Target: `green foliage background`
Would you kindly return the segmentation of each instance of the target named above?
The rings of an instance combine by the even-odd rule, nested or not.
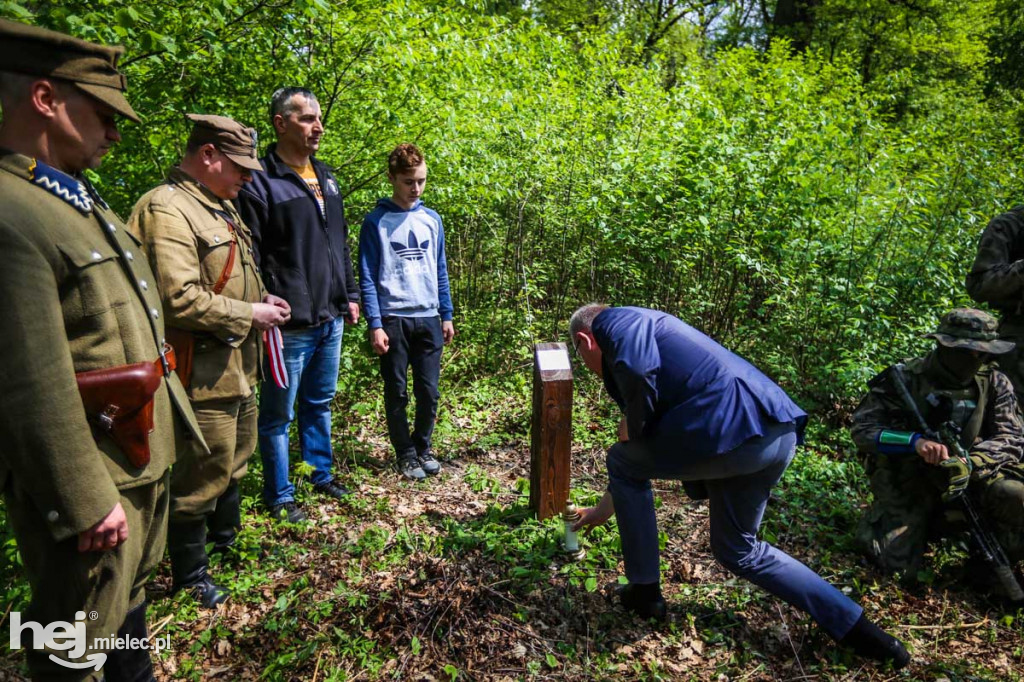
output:
[[[896,30],[876,50],[874,62],[890,68],[866,80],[857,46],[873,16],[833,7],[849,20],[846,51],[811,49],[797,55],[779,38],[764,51],[750,45],[717,46],[685,32],[645,62],[625,31],[561,30],[521,10],[502,12],[483,3],[206,0],[150,3],[69,1],[58,3],[0,3],[2,13],[95,39],[126,44],[131,98],[146,123],[123,126],[124,140],[98,173],[103,192],[122,213],[175,162],[186,135],[186,111],[228,114],[257,127],[266,141],[271,134],[265,111],[270,92],[284,84],[302,84],[320,93],[328,130],[320,156],[338,169],[354,224],[387,189],[381,173],[386,152],[398,141],[414,140],[426,150],[431,173],[427,201],[445,217],[466,368],[480,373],[508,368],[524,358],[529,341],[555,338],[575,304],[591,300],[664,307],[759,363],[821,414],[843,413],[875,368],[918,347],[915,336],[932,324],[940,310],[965,301],[961,284],[978,234],[989,215],[1012,205],[1021,192],[1019,94],[984,79],[988,47],[977,35],[998,21],[993,2],[985,5],[989,21],[909,47]],[[930,50],[946,55],[945,78],[911,58]]]
[[[948,8],[942,34],[910,46],[897,29],[874,51],[874,62],[889,68],[867,80],[858,46],[895,10],[883,3],[861,14],[833,2],[849,50],[793,52],[785,40],[772,41],[767,51],[740,45],[709,50],[699,37],[685,36],[651,59],[639,62],[629,32],[562,30],[524,12],[499,11],[485,3],[225,0],[156,3],[71,1],[58,3],[0,3],[0,12],[93,39],[126,44],[131,98],[146,123],[124,126],[124,140],[98,173],[103,192],[122,213],[175,162],[186,135],[185,112],[200,111],[231,115],[271,135],[265,112],[270,92],[283,84],[302,84],[320,94],[328,130],[320,156],[338,169],[354,224],[387,189],[382,174],[384,155],[398,141],[414,140],[426,150],[431,173],[427,199],[446,219],[456,304],[475,371],[497,370],[523,358],[528,341],[555,338],[575,304],[593,299],[659,307],[674,312],[767,368],[812,409],[843,412],[873,369],[909,351],[940,310],[965,301],[961,284],[986,217],[1011,205],[1020,193],[1020,101],[1004,88],[986,97],[984,27],[998,22],[994,3],[966,3],[986,16],[957,33],[958,8]],[[946,56],[942,80],[933,62],[915,69],[931,52]],[[824,42],[837,30],[834,22],[823,27]]]
[[[468,455],[526,440],[531,343],[558,339],[574,306],[592,300],[657,307],[675,313],[767,370],[826,426],[840,427],[874,371],[929,344],[920,338],[951,305],[970,304],[962,285],[987,218],[1022,200],[1024,29],[1017,0],[922,0],[915,2],[820,0],[802,32],[767,21],[782,1],[512,0],[77,0],[0,0],[0,14],[125,47],[130,98],[145,123],[122,125],[123,139],[94,177],[104,196],[122,215],[176,163],[187,135],[185,112],[226,114],[258,128],[264,142],[273,138],[266,112],[270,94],[283,85],[302,85],[318,92],[327,128],[319,157],[337,169],[356,239],[360,219],[388,189],[383,173],[387,153],[397,142],[414,141],[426,151],[430,172],[426,201],[444,217],[459,336],[446,354],[438,441]],[[346,339],[335,431],[343,459],[368,420],[383,431],[373,359]],[[790,485],[815,515],[840,508],[851,518],[864,491],[856,464],[820,456],[794,467]],[[615,421],[592,376],[577,384],[584,408],[574,422],[574,445],[597,451]],[[5,527],[0,565],[11,604],[24,603],[28,587],[9,569],[18,559]],[[829,519],[813,546],[830,548],[837,526]],[[270,540],[268,552],[298,552],[297,545]],[[446,535],[456,546],[465,533],[455,524]],[[538,570],[520,557],[511,571]],[[825,490],[847,502],[820,504]]]

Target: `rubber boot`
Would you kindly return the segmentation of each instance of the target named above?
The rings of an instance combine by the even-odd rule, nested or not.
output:
[[[108,652],[106,662],[103,668],[105,682],[154,682],[152,661],[148,649],[112,649]],[[146,603],[144,602],[128,612],[117,634],[120,639],[125,640],[129,638],[142,639],[147,638],[146,611]]]
[[[204,607],[211,608],[225,601],[228,596],[227,591],[214,583],[207,573],[208,559],[205,548],[206,540],[206,518],[194,520],[169,522],[167,541],[171,562],[173,584],[172,593],[185,589]]]
[[[851,648],[855,654],[884,663],[891,662],[894,670],[898,670],[906,666],[911,660],[910,655],[900,640],[893,637],[882,630],[868,619],[866,615],[862,614],[851,630],[839,641],[840,645]]]
[[[232,482],[217,500],[215,509],[207,518],[207,543],[214,543],[210,553],[226,553],[229,547],[233,545],[238,531],[241,527],[240,506],[240,494],[237,482]]]

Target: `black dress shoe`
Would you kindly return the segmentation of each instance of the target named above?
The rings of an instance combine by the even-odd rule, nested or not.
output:
[[[314,491],[320,494],[339,500],[351,494],[351,493],[348,489],[332,480],[326,483],[314,485]]]
[[[867,618],[866,614],[862,614],[848,634],[839,641],[840,645],[851,648],[855,654],[884,663],[891,662],[894,670],[898,670],[906,666],[911,661],[911,656],[902,643],[897,639],[882,630]]]
[[[664,622],[667,618],[667,604],[662,596],[659,583],[649,584],[635,584],[631,583],[616,588],[620,603],[627,610],[635,613],[645,619],[653,619]]]
[[[286,521],[290,523],[298,523],[306,520],[307,518],[303,511],[292,501],[282,503],[272,506],[269,511],[270,515],[277,520],[282,521]]]

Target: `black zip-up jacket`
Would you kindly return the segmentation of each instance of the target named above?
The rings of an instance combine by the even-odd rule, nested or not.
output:
[[[321,324],[337,317],[348,318],[348,302],[359,302],[359,291],[355,278],[348,242],[348,225],[338,184],[326,165],[314,158],[311,162],[320,184],[325,204],[326,218],[321,214],[316,198],[303,179],[276,155],[275,144],[270,146],[261,161],[264,171],[253,173],[252,181],[244,186],[236,201],[241,216],[253,234],[255,255],[267,290],[290,303],[292,314],[286,329],[302,328]]]

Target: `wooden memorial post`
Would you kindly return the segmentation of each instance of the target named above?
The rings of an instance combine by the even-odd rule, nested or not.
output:
[[[572,413],[573,381],[567,346],[563,343],[540,343],[535,345],[535,357],[531,440],[530,506],[541,520],[562,514],[568,501],[570,477],[570,451],[572,436]]]

